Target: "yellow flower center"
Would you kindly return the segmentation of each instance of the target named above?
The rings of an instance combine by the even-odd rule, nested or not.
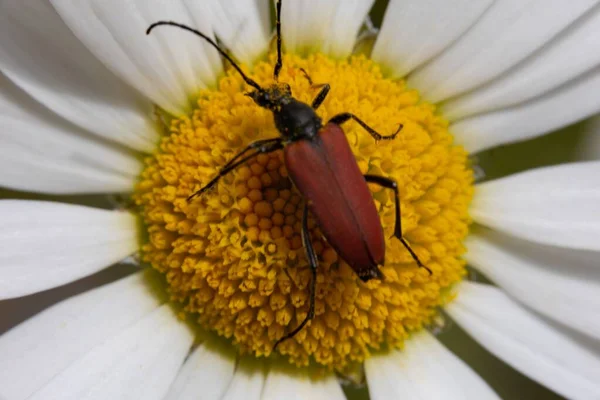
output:
[[[187,314],[195,317],[203,327],[231,339],[241,352],[269,356],[276,341],[298,326],[308,313],[311,274],[300,236],[303,198],[287,177],[282,151],[259,156],[223,178],[214,189],[190,202],[185,199],[212,179],[223,165],[254,140],[278,137],[271,112],[257,106],[244,93],[250,90],[233,70],[220,80],[218,90],[200,92],[197,106],[189,116],[174,119],[156,154],[149,158],[134,196],[146,223],[149,241],[143,246],[143,258],[165,275],[172,301],[180,303]],[[393,191],[370,185],[386,238],[386,264],[381,269],[385,279],[364,283],[327,243],[314,219],[308,221],[318,260],[315,318],[294,337],[280,344],[276,351],[296,365],[308,365],[311,361],[340,371],[368,357],[370,353],[385,346],[400,347],[411,333],[432,323],[441,305],[450,300],[447,289],[465,274],[462,243],[470,221],[467,210],[473,191],[473,178],[465,150],[452,144],[447,122],[436,114],[433,105],[421,102],[417,91],[407,89],[403,81],[384,79],[377,64],[361,56],[338,62],[316,53],[305,59],[286,55],[280,81],[290,84],[294,97],[309,104],[317,94],[300,71],[303,67],[316,83],[330,83],[332,90],[317,113],[324,121],[341,112],[351,111],[382,134],[393,133],[400,122],[405,125],[395,140],[377,142],[356,123],[349,121],[343,126],[361,172],[393,178],[399,183],[404,236],[422,261],[434,272],[430,275],[418,267],[401,243],[392,237],[395,220]],[[272,82],[273,60],[256,64],[251,76],[264,87]]]

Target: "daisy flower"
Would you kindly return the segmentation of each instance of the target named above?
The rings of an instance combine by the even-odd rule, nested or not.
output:
[[[148,25],[163,19],[189,25],[221,43],[249,76],[262,85],[272,84],[276,55],[272,41],[270,0],[205,1],[193,0],[2,0],[0,7],[0,186],[40,194],[118,194],[115,208],[103,209],[54,201],[1,199],[0,299],[30,295],[86,277],[133,255],[138,272],[57,303],[0,336],[0,399],[218,399],[345,398],[341,383],[366,384],[371,399],[418,398],[497,399],[498,395],[472,368],[440,343],[435,334],[450,318],[498,359],[568,399],[600,399],[600,285],[597,272],[600,243],[600,161],[546,166],[475,184],[476,155],[494,147],[533,138],[595,115],[600,109],[600,4],[592,0],[390,0],[379,32],[364,26],[373,1],[284,1],[281,19],[284,53],[280,82],[288,83],[295,98],[310,105],[319,84],[330,83],[331,91],[317,112],[324,121],[341,112],[353,112],[379,132],[391,132],[401,123],[404,127],[394,141],[377,142],[352,120],[343,126],[361,172],[395,178],[400,190],[403,235],[433,274],[421,269],[397,239],[387,239],[383,279],[363,283],[327,242],[312,216],[307,223],[319,261],[314,319],[296,335],[273,349],[275,342],[299,325],[308,313],[311,276],[300,235],[303,199],[288,177],[281,152],[255,157],[223,178],[213,190],[190,202],[186,198],[214,178],[220,168],[252,141],[279,136],[270,113],[245,96],[250,88],[209,43],[185,31],[165,26],[146,36]],[[395,219],[393,193],[370,185],[386,238],[392,237]],[[487,279],[468,278],[467,264]],[[530,157],[545,153],[540,147]]]

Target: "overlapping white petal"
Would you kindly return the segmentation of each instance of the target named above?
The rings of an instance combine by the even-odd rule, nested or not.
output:
[[[228,387],[233,377],[235,366],[235,356],[233,348],[224,349],[215,347],[209,344],[202,344],[194,350],[186,360],[178,373],[176,378],[170,388],[165,400],[184,400],[197,398],[210,399],[221,399],[225,391]]]
[[[240,359],[233,377],[221,400],[238,400],[242,398],[246,400],[260,400],[266,377],[266,370],[264,362],[249,357]]]
[[[455,400],[475,400],[500,399],[493,390],[472,370],[461,360],[441,344],[429,332],[422,332],[412,336],[407,342],[405,348],[401,351],[392,350],[389,354],[373,356],[365,361],[365,369],[371,400],[381,400],[405,398],[419,400],[442,399]]]
[[[292,400],[303,400],[307,399],[316,400],[346,400],[340,385],[334,375],[331,374],[324,377],[313,379],[304,371],[295,371],[290,368],[281,368],[273,367],[269,372],[262,393],[261,400],[277,400],[281,399]]]
[[[14,200],[0,200],[0,241],[2,248],[0,255],[0,299],[22,296],[65,284],[94,273],[126,257],[138,249],[137,220],[131,213],[104,210],[81,206],[50,202]]]
[[[219,39],[232,53],[237,59],[250,65],[267,52],[271,34],[269,1],[257,0],[209,0],[208,3],[212,17],[211,22],[215,32]],[[193,15],[199,15],[204,12],[204,6],[201,2],[194,0],[185,0],[185,4],[191,11]]]
[[[152,105],[109,71],[82,45],[63,22],[48,2],[43,0],[7,0],[0,3],[0,69],[25,91],[56,113],[89,132],[138,150],[152,151],[157,141],[156,129],[150,119]]]
[[[134,155],[92,136],[58,117],[35,101],[0,74],[0,172],[0,185],[19,190],[48,193],[99,193],[128,192],[132,190],[138,173],[141,169],[141,164]]]
[[[570,399],[592,399],[600,397],[600,383],[597,378],[600,374],[600,357],[524,309],[495,287],[469,282],[464,282],[457,287],[458,297],[445,308],[455,321],[481,344],[498,357],[519,371],[558,393]]]
[[[372,59],[389,69],[392,77],[403,77],[416,68],[440,53],[476,22],[481,15],[491,4],[493,0],[481,0],[477,1],[465,0],[452,1],[442,0],[419,0],[415,1],[391,0],[387,7],[383,23],[371,55]]]
[[[151,23],[161,20],[172,20],[192,26],[212,36],[210,9],[205,2],[198,2],[202,12],[198,9],[192,14],[182,0],[165,1],[157,0],[133,0],[125,2],[118,0],[94,0],[90,1],[68,0],[52,0],[53,4],[63,19],[79,39],[106,65],[115,73],[161,107],[174,114],[179,115],[189,109],[191,97],[196,95],[200,89],[215,85],[218,76],[222,70],[222,64],[217,52],[200,38],[187,32],[171,27],[160,27],[148,37],[145,32]]]
[[[450,126],[457,142],[462,145],[471,153],[477,152],[500,145],[524,140],[539,136],[597,114],[600,110],[600,96],[597,95],[600,90],[600,66],[562,86],[528,102],[508,108],[485,114],[478,115],[458,121]]]
[[[476,222],[530,241],[562,247],[577,249],[600,250],[600,168],[600,161],[574,163],[536,169],[478,185],[470,213]]]
[[[305,1],[287,1],[282,8],[282,34],[286,51],[303,54],[309,51],[320,51],[333,57],[342,58],[350,54],[356,41],[357,34],[365,19],[372,5],[375,0],[352,0],[348,1],[332,0],[324,2],[317,0],[307,0]]]
[[[542,95],[591,70],[600,64],[600,7],[597,6],[577,21],[568,29],[530,58],[488,84],[445,103],[442,108],[443,115],[450,120],[454,120],[480,113],[517,105]]]
[[[139,273],[71,298],[51,307],[14,328],[0,337],[0,398],[15,400],[26,399],[77,360],[86,355],[89,351],[153,311],[160,305],[160,299],[150,291],[145,274]],[[149,332],[143,332],[142,337]]]
[[[443,53],[411,76],[408,82],[410,86],[418,88],[426,99],[433,102],[438,102],[460,94],[486,83],[508,70],[544,46],[596,4],[598,0],[582,0],[575,2],[567,2],[563,0],[499,0],[494,2],[471,29]]]
[[[465,245],[468,249],[466,256],[468,263],[482,272],[512,296],[536,311],[560,323],[600,340],[600,272],[598,261],[598,253],[544,246],[505,236],[491,231],[482,230],[467,237]]]
[[[139,320],[120,333],[100,344],[55,377],[45,386],[28,398],[34,400],[61,399],[86,400],[103,400],[107,399],[124,400],[135,399],[162,400],[185,358],[193,342],[193,332],[185,323],[179,320],[168,305],[164,305]]]

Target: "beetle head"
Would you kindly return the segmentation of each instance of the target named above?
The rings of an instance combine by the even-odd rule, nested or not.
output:
[[[286,83],[276,83],[265,89],[255,90],[245,94],[254,100],[254,102],[261,107],[273,110],[277,109],[282,105],[287,104],[292,95],[290,86]]]

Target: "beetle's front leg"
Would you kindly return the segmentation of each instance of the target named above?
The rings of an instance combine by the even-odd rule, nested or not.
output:
[[[422,263],[416,254],[402,236],[401,219],[401,204],[400,202],[398,186],[396,181],[392,179],[380,176],[367,174],[363,176],[367,182],[374,183],[386,188],[393,190],[395,195],[395,221],[394,236],[400,240],[403,245],[409,252],[419,267],[424,268],[428,271],[431,276],[432,271]]]
[[[376,131],[355,115],[351,113],[345,112],[334,116],[327,122],[334,123],[340,125],[346,122],[350,119],[354,120],[370,134],[376,141],[383,140],[390,140],[395,138],[403,127],[400,123],[398,128],[393,134],[389,135],[381,135]]]
[[[321,88],[318,94],[312,102],[311,106],[314,110],[318,109],[325,99],[328,94],[330,90],[330,85],[326,83],[322,84],[314,84],[311,78],[306,71],[301,67],[300,70],[308,81],[312,88]]]
[[[234,157],[226,164],[221,169],[218,175],[202,188],[195,192],[187,198],[188,203],[194,198],[201,195],[215,185],[219,180],[221,178],[226,175],[238,166],[244,163],[260,154],[266,154],[283,148],[283,138],[273,138],[271,139],[259,140],[252,143]],[[245,156],[250,150],[256,150],[255,152],[249,155]]]

